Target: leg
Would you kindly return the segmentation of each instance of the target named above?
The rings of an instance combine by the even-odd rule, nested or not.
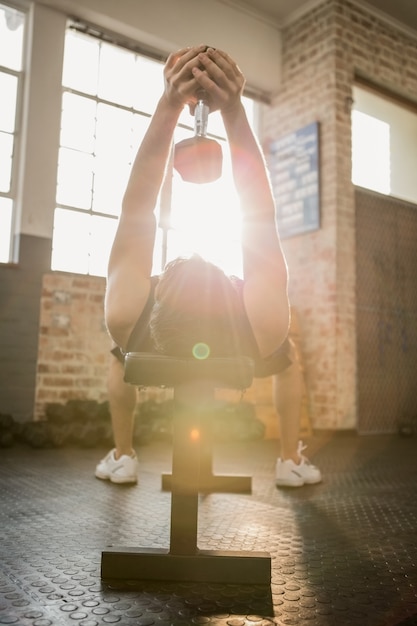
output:
[[[295,347],[290,339],[291,347],[290,356],[292,360],[292,364],[282,372],[273,376],[273,401],[278,414],[280,427],[281,443],[281,459],[286,460],[291,459],[298,464],[299,460],[298,447],[299,438],[302,395],[302,378],[301,371]]]
[[[276,486],[300,487],[306,484],[314,484],[320,482],[322,479],[320,470],[309,462],[307,458],[302,455],[303,445],[299,440],[302,396],[303,389],[302,380],[302,374],[294,343],[290,339],[291,347],[290,357],[293,363],[283,371],[273,376],[273,387],[274,403],[279,417],[281,441],[281,458],[277,459],[276,472]]]
[[[112,422],[113,436],[116,450],[115,455],[116,459],[123,455],[131,456],[133,452],[132,444],[133,442],[133,424],[134,412],[136,404],[136,387],[125,383],[123,379],[124,367],[122,363],[112,355],[108,375],[108,388],[109,400]]]
[[[138,462],[132,446],[133,442],[133,423],[136,400],[136,390],[134,386],[126,384],[123,379],[125,365],[112,354],[108,376],[108,391],[115,448],[96,466],[95,477],[105,480],[109,480],[114,483],[136,483],[138,478]]]

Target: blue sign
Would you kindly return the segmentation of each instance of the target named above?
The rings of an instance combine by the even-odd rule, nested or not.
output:
[[[319,125],[317,121],[271,143],[269,159],[269,164],[271,179],[276,205],[276,216],[278,228],[281,237],[285,238],[317,230],[320,226],[319,156]]]

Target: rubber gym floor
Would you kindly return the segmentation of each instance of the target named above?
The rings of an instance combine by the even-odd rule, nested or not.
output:
[[[417,623],[417,436],[361,436],[351,433],[314,435],[308,443],[308,456],[323,470],[323,483],[296,489],[276,489],[273,478],[278,442],[266,440],[216,444],[214,460],[215,473],[249,473],[252,477],[252,495],[215,493],[199,497],[199,548],[268,551],[272,558],[271,585],[240,585],[186,582],[103,582],[100,577],[101,553],[108,545],[156,547],[169,546],[170,493],[161,490],[161,473],[170,471],[171,443],[157,440],[138,449],[141,470],[139,486],[117,486],[94,478],[94,465],[107,450],[71,448],[37,450],[23,445],[1,450],[0,459],[1,506],[0,511],[0,623],[22,626],[94,626],[112,624],[124,626],[191,626],[195,624],[234,626],[306,625],[317,626],[410,626]]]

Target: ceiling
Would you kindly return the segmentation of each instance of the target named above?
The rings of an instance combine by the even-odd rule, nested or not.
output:
[[[322,2],[324,0],[222,0],[227,3],[247,10],[275,23],[279,29],[296,19],[301,15]],[[360,2],[357,0],[352,0],[362,7],[368,6],[372,11],[380,14],[384,14],[387,18],[392,19],[408,30],[413,30],[417,32],[417,4],[416,0],[363,0]]]

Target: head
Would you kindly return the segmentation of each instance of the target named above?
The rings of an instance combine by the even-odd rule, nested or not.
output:
[[[196,345],[206,344],[210,356],[230,356],[238,353],[238,344],[236,331],[239,308],[239,300],[236,290],[231,281],[219,268],[194,254],[191,258],[179,258],[167,265],[161,277],[155,293],[155,302],[150,321],[151,334],[157,350],[162,353],[171,356],[191,357]]]

